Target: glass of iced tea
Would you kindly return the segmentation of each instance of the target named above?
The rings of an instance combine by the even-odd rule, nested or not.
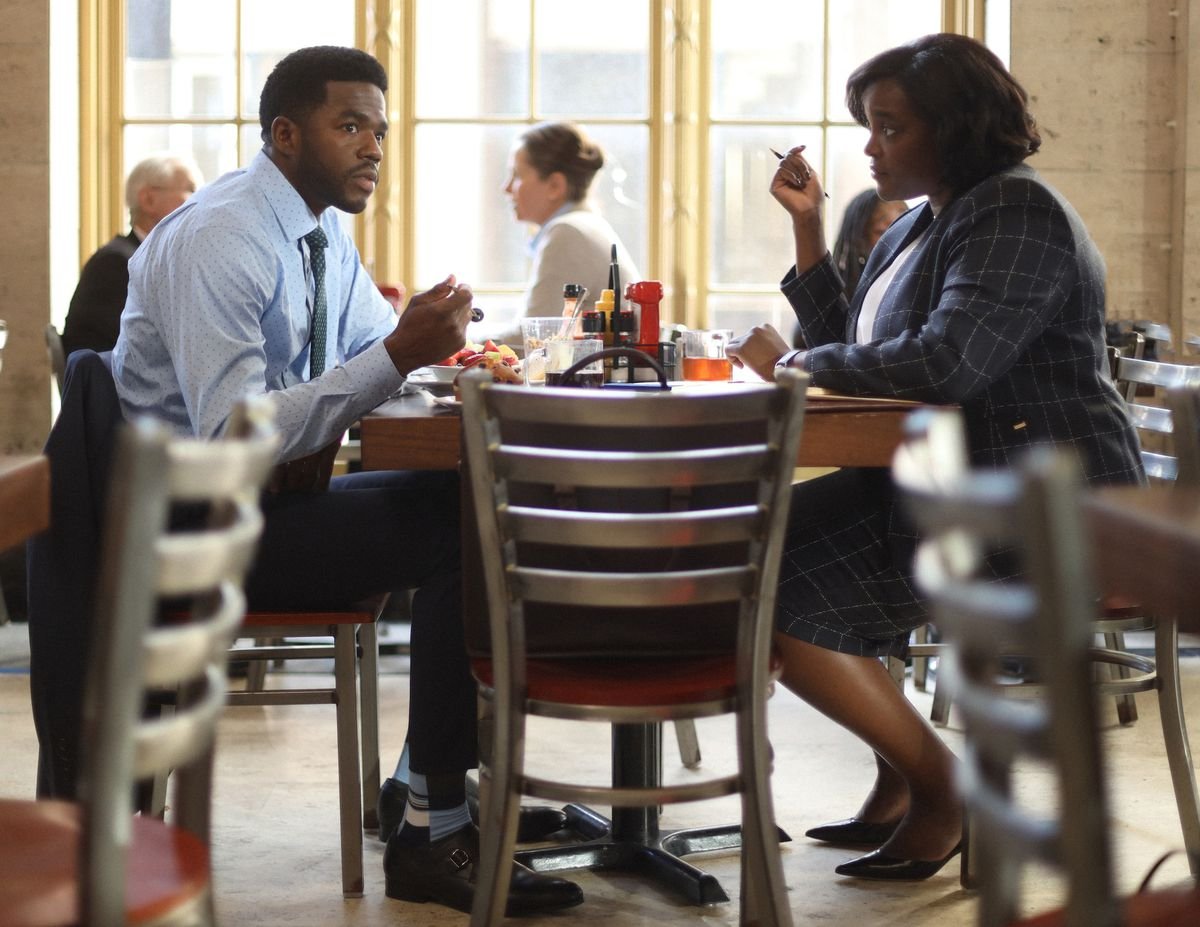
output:
[[[683,380],[714,381],[729,381],[732,377],[732,361],[726,356],[726,346],[733,336],[732,330],[722,329],[718,330],[692,330],[681,332]]]
[[[523,344],[523,370],[527,385],[543,386],[545,378],[546,343],[559,335],[563,321],[561,317],[525,317],[521,321]]]
[[[599,339],[569,339],[551,338],[545,342],[545,385],[549,387],[556,386],[574,386],[588,388],[596,388],[603,385],[604,369],[602,359],[597,359],[575,373],[569,382],[563,382],[563,373],[578,361],[603,349],[603,341]]]

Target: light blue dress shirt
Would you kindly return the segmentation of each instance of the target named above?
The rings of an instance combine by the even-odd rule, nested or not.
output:
[[[220,434],[236,402],[244,396],[272,391],[282,443],[281,462],[312,453],[339,437],[348,426],[404,384],[380,339],[394,329],[397,316],[364,270],[355,247],[330,208],[318,220],[328,239],[325,282],[328,304],[325,373],[308,381],[314,287],[304,236],[319,223],[300,195],[267,156],[260,151],[248,168],[228,173],[200,191],[156,226],[129,263],[129,292],[113,357],[113,371],[125,418],[147,414],[167,422],[180,434],[209,438]]]

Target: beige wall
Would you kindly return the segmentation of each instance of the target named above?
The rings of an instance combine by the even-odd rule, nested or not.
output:
[[[1177,337],[1200,333],[1200,0],[1012,0],[1012,71],[1031,94],[1033,110],[1042,128],[1044,147],[1030,162],[1077,207],[1105,256],[1108,267],[1109,318],[1151,319],[1170,323]]]
[[[0,0],[0,137],[0,198],[4,219],[0,224],[0,317],[8,323],[9,336],[0,377],[0,452],[40,449],[48,430],[50,410],[49,375],[42,330],[49,319],[49,153],[50,149],[49,96],[49,16],[47,0]]]

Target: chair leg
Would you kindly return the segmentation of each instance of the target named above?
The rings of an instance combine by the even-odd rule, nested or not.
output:
[[[496,703],[480,698],[480,745],[481,753],[480,780],[480,865],[470,923],[471,927],[499,927],[503,919],[507,902],[520,808],[520,795],[516,786],[523,772],[524,718],[519,711],[497,711]],[[494,731],[494,725],[498,722],[505,725],[505,731]]]
[[[741,923],[791,927],[792,919],[786,896],[786,889],[774,816],[770,778],[771,752],[766,738],[767,712],[765,696],[759,696],[737,712],[737,734],[740,765],[744,784],[742,794]]]
[[[333,628],[335,653],[334,666],[336,696],[338,777],[340,820],[342,883],[344,897],[362,897],[364,887],[363,874],[361,784],[359,766],[359,737],[356,637],[356,625],[346,624]]]
[[[363,829],[376,832],[379,826],[376,805],[381,783],[379,737],[378,681],[378,646],[377,629],[374,623],[359,625],[358,633],[360,713],[361,741],[361,766]]]
[[[948,724],[951,702],[950,694],[948,688],[945,684],[945,674],[941,670],[941,664],[939,664],[939,671],[935,679],[934,694],[930,715],[931,722],[942,727]]]
[[[701,752],[694,720],[688,719],[674,721],[674,726],[678,748],[682,764],[688,769],[697,769],[701,764]]]
[[[929,658],[922,656],[914,656],[912,662],[914,687],[919,691],[926,692],[928,669]],[[929,624],[924,624],[914,630],[914,644],[928,644],[929,632]]]
[[[248,692],[259,692],[265,690],[265,680],[268,660],[251,660],[248,664],[244,690]],[[270,646],[278,642],[278,639],[270,638],[255,638],[254,643],[256,647]]]
[[[1131,694],[1115,696],[1115,702],[1119,723],[1125,725],[1135,723],[1138,719],[1135,695]],[[1125,643],[1124,632],[1103,632],[1104,646],[1109,649],[1123,652],[1126,648]],[[1109,666],[1110,678],[1128,678],[1130,671],[1128,667],[1116,665]]]
[[[1161,619],[1155,625],[1155,651],[1158,681],[1157,692],[1165,745],[1189,867],[1193,877],[1200,878],[1200,802],[1197,795],[1197,786],[1184,714],[1179,674],[1178,634],[1175,620]]]
[[[902,693],[904,692],[905,682],[906,666],[904,660],[894,656],[888,656],[886,659],[886,666],[893,681]]]

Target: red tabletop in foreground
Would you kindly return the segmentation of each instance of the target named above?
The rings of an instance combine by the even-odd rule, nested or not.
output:
[[[49,527],[50,519],[50,471],[48,459],[42,455],[0,455],[0,551],[15,546]]]

